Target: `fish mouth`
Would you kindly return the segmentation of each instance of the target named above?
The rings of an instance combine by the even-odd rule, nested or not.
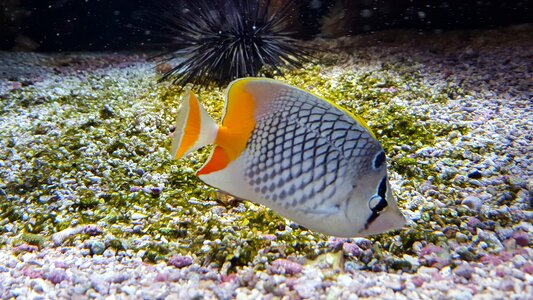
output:
[[[369,234],[377,234],[382,233],[393,230],[397,230],[402,229],[407,222],[407,220],[403,214],[399,210],[395,211],[391,209],[387,209],[386,211],[383,211],[375,221],[369,224],[366,230]]]

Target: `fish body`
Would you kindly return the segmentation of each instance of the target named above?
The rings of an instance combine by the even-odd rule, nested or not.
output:
[[[386,158],[382,147],[364,121],[338,106],[307,92],[272,79],[260,78],[244,78],[233,81],[227,88],[225,109],[221,126],[217,125],[203,108],[194,94],[186,92],[178,113],[176,127],[173,138],[172,153],[176,159],[209,144],[215,145],[210,157],[197,174],[202,181],[237,197],[267,206],[282,215],[312,230],[339,237],[364,236],[401,228],[405,220],[396,203],[387,178]]]

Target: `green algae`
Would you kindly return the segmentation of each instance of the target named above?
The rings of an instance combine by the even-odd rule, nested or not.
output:
[[[45,243],[45,239],[42,235],[29,233],[22,233],[20,236],[20,240],[28,244],[36,246],[40,248],[42,248],[43,247]]]

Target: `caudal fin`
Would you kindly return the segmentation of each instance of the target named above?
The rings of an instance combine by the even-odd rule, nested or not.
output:
[[[176,122],[176,128],[173,134],[172,149],[172,154],[176,160],[186,155],[191,152],[209,144],[213,144],[217,135],[218,126],[205,110],[199,102],[196,96],[188,89],[184,93],[180,107],[179,106]]]

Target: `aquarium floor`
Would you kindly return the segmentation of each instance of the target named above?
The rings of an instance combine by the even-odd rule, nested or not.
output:
[[[171,160],[169,137],[181,90],[166,83],[157,83],[158,70],[145,53],[59,53],[49,54],[0,52],[0,298],[35,299],[133,298],[158,299],[356,299],[360,298],[415,299],[533,299],[532,200],[533,156],[533,25],[524,25],[503,29],[424,34],[404,30],[314,43],[325,50],[316,61],[279,79],[321,95],[364,117],[388,151],[390,180],[401,209],[410,221],[402,230],[367,238],[341,239],[310,232],[260,206],[230,198],[198,182],[193,175],[207,155],[207,150],[180,161]],[[209,112],[220,118],[223,89],[211,88],[197,91]]]

